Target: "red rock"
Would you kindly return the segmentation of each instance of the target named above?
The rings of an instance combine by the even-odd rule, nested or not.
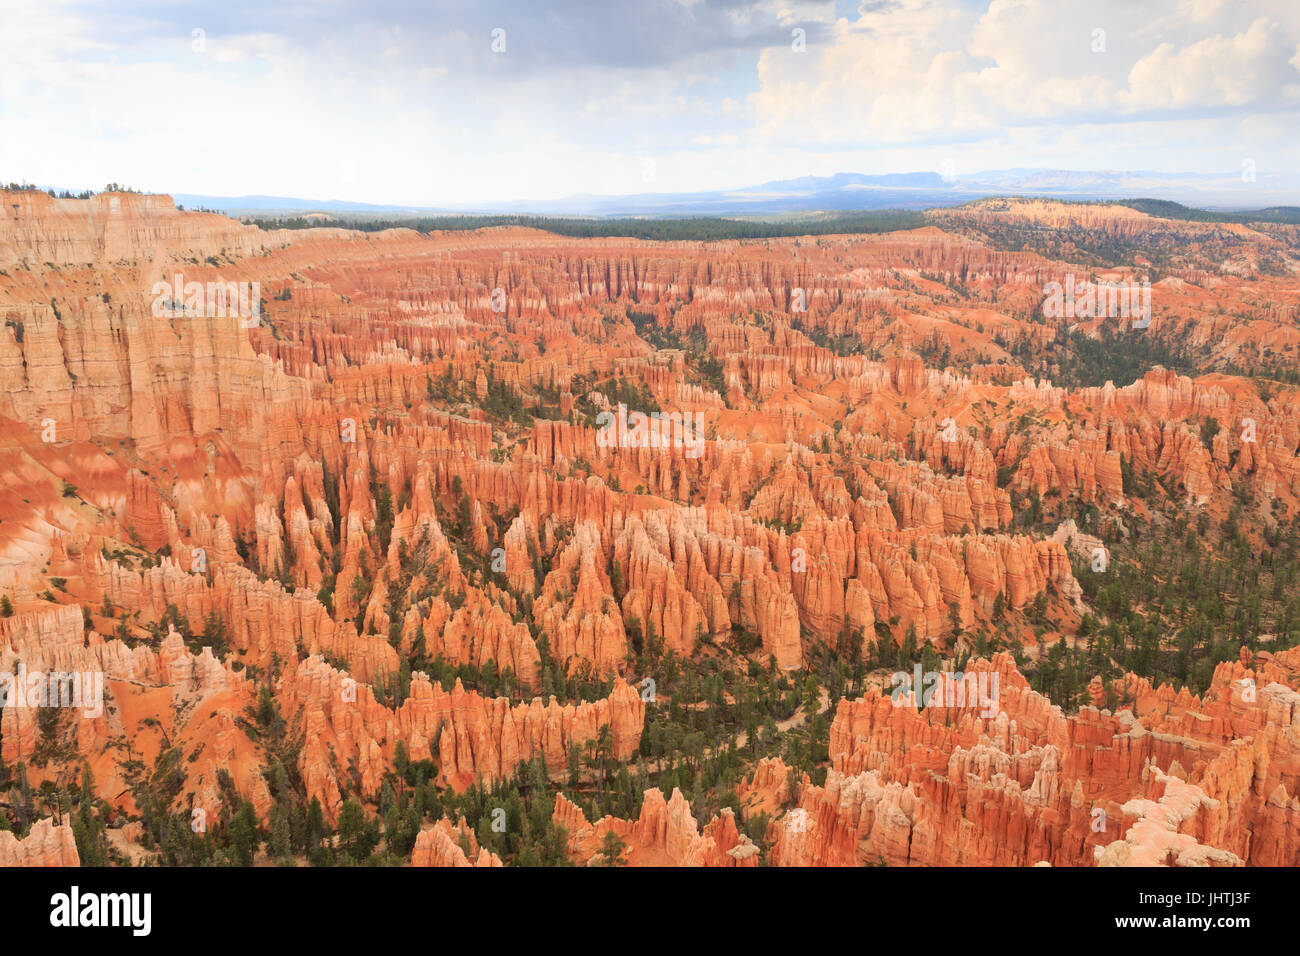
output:
[[[33,824],[27,837],[20,840],[10,831],[0,831],[0,867],[79,867],[80,862],[71,826],[56,826],[51,819],[42,819]]]
[[[577,865],[603,865],[602,848],[606,833],[613,831],[626,843],[625,861],[628,866],[694,866],[727,867],[758,865],[758,847],[738,831],[732,813],[726,809],[700,832],[687,802],[679,790],[675,790],[667,802],[658,788],[645,791],[640,815],[635,822],[608,816],[592,825],[587,822],[581,810],[561,794],[557,795],[553,820],[568,832],[570,855]]]
[[[432,828],[423,830],[417,836],[412,855],[412,867],[502,867],[502,862],[496,854],[480,847],[472,829],[466,824],[463,818],[454,826],[444,816]],[[468,857],[460,844],[463,839],[469,846],[470,850]]]

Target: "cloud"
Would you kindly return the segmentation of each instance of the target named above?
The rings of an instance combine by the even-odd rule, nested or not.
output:
[[[1217,35],[1203,38],[1180,48],[1171,42],[1164,42],[1134,65],[1128,76],[1129,85],[1119,98],[1128,112],[1163,109],[1197,111],[1220,106],[1244,106],[1273,99],[1285,87],[1294,85],[1300,76],[1294,63],[1288,63],[1288,54],[1295,46],[1295,36],[1287,37],[1278,23],[1266,18],[1258,18],[1245,31],[1234,36]]]
[[[582,0],[488,0],[482,4],[336,1],[327,9],[240,0],[221,2],[126,0],[109,10],[82,0],[9,0],[5,31],[0,32],[0,177],[80,189],[113,180],[147,188],[218,194],[267,193],[436,205],[455,201],[644,191],[643,163],[656,161],[655,190],[726,188],[810,174],[936,169],[951,160],[958,172],[1014,166],[1133,164],[1134,168],[1236,168],[1242,156],[1257,158],[1261,168],[1300,168],[1296,110],[1300,110],[1300,6],[1228,0],[1076,0],[869,0],[856,7],[813,0],[654,0],[641,4],[592,4]],[[505,29],[505,53],[492,52],[492,29]]]
[[[949,131],[960,134],[1014,125],[1065,124],[1086,120],[1119,122],[1174,113],[1185,119],[1208,116],[1225,108],[1290,106],[1300,73],[1288,59],[1300,37],[1298,17],[1242,19],[1240,6],[1227,2],[1197,2],[1061,4],[1035,0],[993,0],[986,5],[958,7],[932,0],[897,0],[889,4],[863,3],[858,20],[839,19],[825,45],[810,44],[805,55],[769,48],[759,60],[760,89],[751,97],[763,134],[770,139],[804,137],[823,142],[844,142],[865,136],[896,142],[925,140]]]

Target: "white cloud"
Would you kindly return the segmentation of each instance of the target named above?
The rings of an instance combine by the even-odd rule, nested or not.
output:
[[[346,7],[347,29],[294,29],[266,14],[248,31],[233,18],[207,17],[205,54],[191,51],[190,24],[159,24],[144,15],[87,13],[47,0],[7,0],[6,30],[0,33],[0,176],[72,188],[96,187],[112,179],[141,187],[218,194],[268,193],[435,205],[455,201],[644,191],[642,162],[656,160],[655,191],[712,189],[812,174],[935,169],[950,159],[958,170],[1054,165],[1160,169],[1235,168],[1243,155],[1259,159],[1260,169],[1300,168],[1296,112],[1300,98],[1300,5],[1240,0],[1078,0],[985,0],[964,4],[931,0],[867,0],[855,16],[835,19],[833,3],[763,0],[727,18],[701,3],[681,4],[680,50],[638,42],[621,20],[602,21],[571,11],[510,28],[508,54],[489,57],[483,29],[456,16],[402,29],[364,6]],[[787,36],[793,26],[808,26],[807,52],[794,52]],[[734,48],[708,34],[738,24]],[[763,49],[740,42],[750,27],[763,35]],[[1092,52],[1096,28],[1106,30],[1106,52]],[[632,66],[621,61],[628,44],[643,56]],[[555,35],[538,33],[551,19],[562,21]]]
[[[1166,41],[1135,64],[1129,74],[1129,88],[1119,97],[1127,110],[1190,109],[1220,106],[1242,106],[1268,99],[1286,82],[1300,78],[1287,62],[1287,54],[1294,41],[1283,35],[1278,24],[1265,18],[1255,20],[1245,32],[1229,37],[1214,35],[1179,48]]]
[[[1226,1],[1138,5],[1103,0],[1095,4],[1058,4],[1035,0],[993,0],[982,10],[957,10],[936,0],[904,0],[866,12],[857,22],[838,21],[828,45],[811,44],[804,56],[777,49],[765,50],[759,62],[760,89],[751,97],[765,135],[772,140],[805,136],[821,142],[848,142],[865,136],[891,142],[921,141],[949,131],[958,134],[1022,124],[1071,123],[1082,119],[1118,121],[1164,111],[1181,111],[1189,120],[1225,107],[1276,106],[1288,98],[1287,85],[1300,80],[1296,62],[1286,63],[1300,33],[1296,18],[1240,20],[1240,9]],[[1204,34],[1226,20],[1235,22],[1239,32]],[[1163,15],[1168,25],[1152,37],[1146,26]],[[1186,13],[1175,29],[1175,12]]]

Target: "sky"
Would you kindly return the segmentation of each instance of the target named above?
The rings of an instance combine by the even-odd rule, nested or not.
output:
[[[149,191],[235,196],[257,194],[417,205],[722,189],[808,175],[933,171],[948,174],[1023,167],[1223,173],[1251,164],[1259,173],[1300,171],[1300,3],[1295,0],[840,0],[526,0],[462,2],[224,0],[220,2],[0,0],[0,179],[80,189],[116,182]]]

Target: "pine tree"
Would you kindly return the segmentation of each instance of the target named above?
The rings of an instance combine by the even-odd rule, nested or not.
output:
[[[613,829],[607,831],[602,841],[599,856],[602,866],[626,866],[627,862],[624,856],[626,849],[626,844]]]

